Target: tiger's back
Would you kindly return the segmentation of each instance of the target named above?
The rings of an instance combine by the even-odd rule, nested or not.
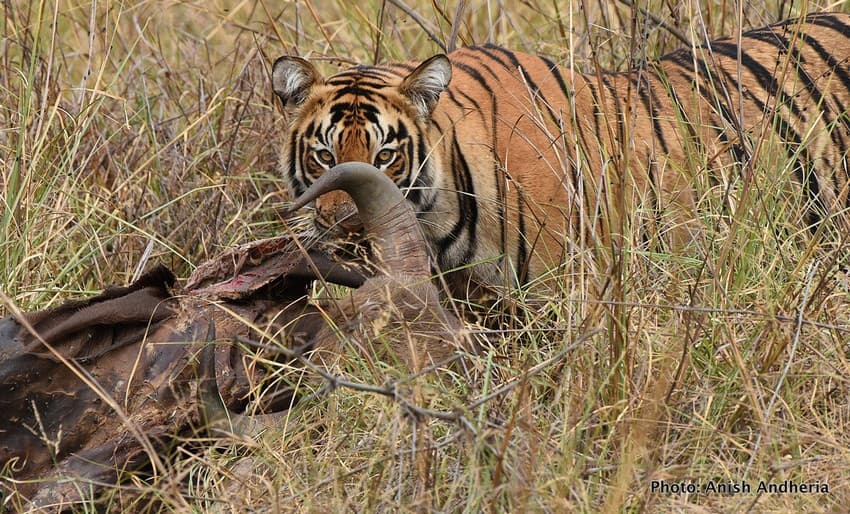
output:
[[[647,212],[645,228],[673,246],[685,245],[696,234],[694,181],[706,165],[711,172],[744,164],[757,144],[769,137],[780,139],[804,194],[810,224],[847,208],[847,154],[850,137],[850,15],[823,14],[749,31],[742,36],[740,57],[736,40],[718,40],[695,52],[680,50],[643,69],[627,73],[579,74],[541,57],[490,46],[465,48],[423,63],[354,68],[324,80],[307,62],[284,57],[275,64],[274,88],[287,107],[290,131],[282,153],[282,170],[295,194],[335,163],[353,159],[373,163],[406,189],[443,271],[479,262],[464,275],[481,284],[519,283],[538,276],[593,239],[604,244],[620,244],[623,214],[638,209]],[[354,212],[345,197],[334,197],[317,204],[317,218],[330,228]],[[692,163],[695,150],[705,161]]]

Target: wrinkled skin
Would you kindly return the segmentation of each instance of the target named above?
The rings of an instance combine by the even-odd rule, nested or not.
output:
[[[323,175],[292,203],[294,209],[331,192],[345,191],[357,206],[360,221],[369,237],[375,260],[380,262],[379,271],[346,297],[327,306],[327,311],[332,322],[323,326],[313,338],[314,355],[324,361],[342,354],[342,339],[350,339],[365,352],[379,359],[397,357],[409,371],[419,372],[424,366],[445,362],[459,349],[475,352],[475,346],[464,336],[460,320],[441,306],[437,288],[430,281],[431,271],[427,244],[414,212],[396,185],[383,173],[373,166],[363,163],[351,162],[338,165]],[[337,326],[342,326],[346,338],[338,336]]]
[[[0,319],[0,412],[0,477],[0,497],[16,496],[9,505],[28,504],[58,511],[81,498],[79,489],[88,490],[89,482],[116,483],[122,470],[132,470],[151,464],[160,472],[163,465],[159,457],[178,435],[188,435],[204,427],[197,409],[197,354],[206,343],[211,320],[219,340],[260,337],[248,325],[275,329],[287,325],[287,335],[303,339],[318,331],[323,322],[315,307],[307,303],[304,293],[313,276],[303,257],[289,250],[285,237],[247,245],[199,267],[179,296],[173,288],[174,276],[165,267],[157,267],[128,287],[112,287],[89,300],[71,301],[49,310]],[[242,410],[249,398],[250,386],[263,379],[264,370],[250,366],[238,346],[223,344],[215,347],[217,381],[222,399],[230,409]],[[331,276],[348,285],[357,285],[364,280],[359,271],[333,264],[330,258],[317,254],[315,259],[323,276]],[[289,407],[292,398],[283,390],[274,405],[263,406],[272,411]],[[82,481],[60,481],[68,476]]]

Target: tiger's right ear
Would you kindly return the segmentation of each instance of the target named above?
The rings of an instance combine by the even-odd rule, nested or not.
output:
[[[287,111],[301,104],[306,100],[313,85],[321,81],[322,77],[313,65],[302,57],[284,56],[277,59],[273,65],[272,76],[273,90],[281,100]]]
[[[404,78],[400,86],[400,91],[412,101],[420,116],[425,119],[429,118],[439,99],[441,93],[448,87],[452,74],[452,66],[448,57],[443,54],[438,54],[421,63],[417,68]]]

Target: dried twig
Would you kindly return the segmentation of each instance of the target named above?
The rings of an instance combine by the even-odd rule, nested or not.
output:
[[[434,27],[414,10],[405,4],[400,0],[389,0],[390,3],[412,18],[441,49],[444,53],[449,51],[445,43],[436,35]]]
[[[682,32],[657,16],[643,8],[636,6],[632,0],[620,0],[620,2],[634,9],[637,9],[641,14],[649,19],[654,23],[660,26],[666,30],[672,35],[678,39],[687,46],[691,46],[692,44],[691,40]]]
[[[304,356],[304,347],[293,350],[285,347],[257,342],[246,338],[237,337],[235,341],[248,347],[270,351],[297,361],[324,379],[328,385],[319,391],[325,392],[341,387],[357,391],[386,396],[398,404],[408,413],[419,419],[427,417],[458,423],[474,433],[475,431],[471,423],[461,414],[477,408],[496,397],[509,392],[523,381],[564,358],[570,352],[605,329],[597,327],[581,335],[570,344],[551,357],[525,371],[518,377],[468,404],[462,409],[451,411],[442,411],[421,407],[411,402],[400,393],[398,381],[392,381],[382,386],[353,381],[331,373],[326,369],[317,365]],[[457,355],[443,362],[433,364],[429,369],[433,371],[456,360],[461,356]]]

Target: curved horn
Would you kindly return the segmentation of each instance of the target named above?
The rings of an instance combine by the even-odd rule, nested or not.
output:
[[[253,416],[237,414],[231,411],[222,399],[217,385],[215,361],[215,325],[214,320],[210,319],[206,340],[199,354],[198,376],[199,380],[197,392],[200,413],[206,429],[213,436],[234,436],[247,442],[252,437],[266,429],[275,426],[284,413],[274,414],[262,414]]]
[[[358,162],[348,162],[337,165],[318,179],[298,198],[294,201],[288,211],[294,211],[330,191],[340,189],[349,194],[355,203],[367,234],[375,240],[375,246],[379,257],[388,269],[384,270],[393,276],[401,274],[422,277],[430,274],[427,248],[423,234],[414,213],[396,184],[383,173],[369,164]]]
[[[208,431],[212,434],[217,435],[223,433],[239,433],[239,429],[244,423],[242,416],[230,411],[222,399],[219,392],[216,379],[214,341],[216,337],[214,320],[210,319],[205,343],[199,355],[199,366],[198,370],[199,382],[197,391],[202,418]]]

